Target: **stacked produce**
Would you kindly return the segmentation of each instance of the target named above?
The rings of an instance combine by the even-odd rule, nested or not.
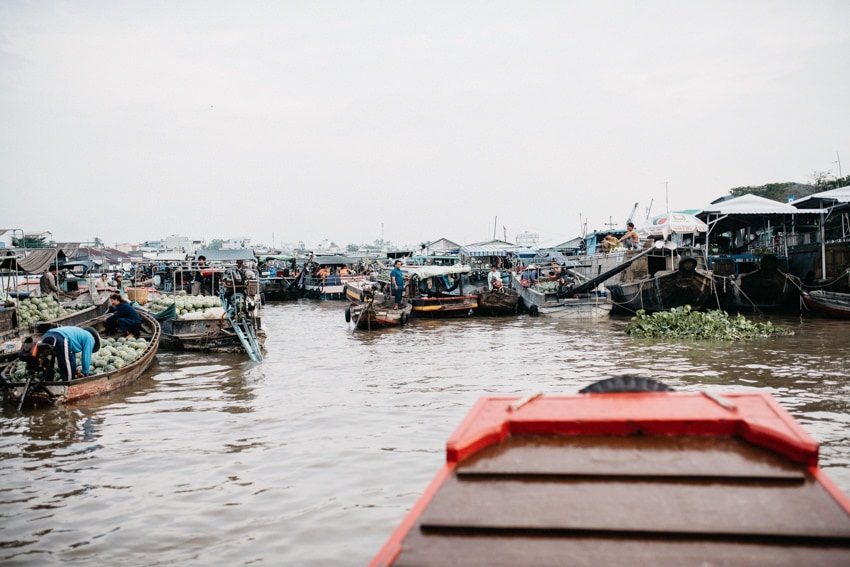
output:
[[[60,314],[60,307],[53,297],[48,296],[44,297],[39,297],[23,299],[18,304],[18,318],[20,326],[27,326],[33,322],[38,321],[45,321],[57,318]]]
[[[151,312],[156,313],[163,311],[174,304],[176,309],[176,315],[178,316],[194,313],[202,313],[210,309],[222,306],[221,298],[212,296],[194,296],[188,295],[184,290],[173,296],[163,296],[155,299],[148,303],[147,307]]]
[[[107,373],[120,369],[134,361],[142,355],[148,346],[148,342],[145,338],[132,339],[122,338],[102,338],[100,351],[92,354],[91,375]],[[16,381],[26,381],[26,362],[18,361],[12,376]],[[58,369],[54,368],[54,380],[60,380]],[[81,366],[81,355],[77,353],[77,366]]]

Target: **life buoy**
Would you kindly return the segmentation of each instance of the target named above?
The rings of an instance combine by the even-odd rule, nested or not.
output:
[[[350,323],[351,321],[351,313],[350,306],[347,306],[345,309],[345,319],[346,323]]]
[[[400,319],[400,324],[402,327],[406,325],[410,316],[406,313],[402,313]]]
[[[696,268],[698,264],[696,259],[691,257],[686,257],[679,261],[678,267],[679,271],[684,272],[693,272]]]

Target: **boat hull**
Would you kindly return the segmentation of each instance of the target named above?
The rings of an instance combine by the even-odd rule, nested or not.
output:
[[[498,316],[515,315],[518,313],[520,298],[519,294],[514,290],[506,287],[498,291],[483,290],[477,296],[477,304],[476,313],[484,315]]]
[[[663,392],[618,392],[568,396],[494,397],[480,399],[446,444],[446,462],[372,562],[371,566],[469,564],[495,566],[522,565],[747,565],[850,565],[850,499],[818,468],[818,445],[767,392],[738,392],[726,394]]]
[[[716,291],[717,307],[727,311],[763,311],[784,309],[792,306],[799,294],[799,288],[795,278],[779,269],[777,259],[773,256],[765,256],[753,271],[727,276],[714,272],[714,283]]]
[[[228,320],[223,317],[211,319],[169,319],[160,321],[162,328],[161,346],[168,350],[180,350],[200,352],[229,353],[246,353],[238,335],[234,332]],[[260,327],[260,321],[258,317],[255,325],[258,344],[262,348],[266,339],[266,334]]]
[[[347,308],[346,321],[353,323],[357,329],[370,330],[405,326],[411,317],[412,307],[409,303],[403,303],[399,309],[393,309],[393,301],[376,303],[366,302],[359,304],[352,304]]]
[[[148,346],[139,357],[122,368],[113,371],[65,381],[44,381],[38,390],[30,394],[25,401],[26,405],[35,406],[58,405],[70,403],[111,392],[134,382],[141,377],[154,360],[160,342],[161,328],[155,318],[146,312],[140,311],[139,314],[142,320],[142,335],[148,342]],[[11,379],[16,363],[11,361],[0,373],[6,401],[16,406],[27,384]],[[95,328],[102,334],[105,330],[105,315],[96,319],[88,321],[79,326],[85,327],[90,326]]]
[[[615,310],[629,312],[643,311],[652,313],[690,305],[693,310],[701,310],[713,302],[713,278],[710,272],[697,268],[685,269],[681,267],[676,270],[664,270],[637,281],[616,283],[607,286]]]
[[[828,292],[821,290],[809,291],[803,290],[801,293],[803,302],[806,308],[813,311],[835,318],[850,319],[850,294],[846,293]]]
[[[419,318],[444,318],[467,317],[471,315],[478,306],[477,296],[458,296],[420,297],[410,298],[409,301],[412,307],[412,316]]]

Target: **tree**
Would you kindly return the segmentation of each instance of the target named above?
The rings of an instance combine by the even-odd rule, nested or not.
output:
[[[39,237],[35,238],[31,237],[24,237],[19,239],[17,238],[13,238],[12,243],[13,246],[27,248],[45,248],[49,247],[45,237]]]
[[[220,250],[225,242],[221,239],[214,239],[208,244],[207,248],[211,250]]]
[[[784,203],[788,201],[789,195],[798,198],[817,192],[813,186],[794,182],[783,182],[779,183],[772,183],[760,186],[747,186],[734,188],[730,190],[730,194],[736,197],[747,194],[752,194],[780,202]]]
[[[99,237],[94,237],[93,240],[93,244],[95,248],[102,248],[104,247],[104,243],[102,241]]]
[[[346,246],[346,251],[349,252],[355,252],[359,250],[359,246],[356,244],[351,243],[347,245]]]

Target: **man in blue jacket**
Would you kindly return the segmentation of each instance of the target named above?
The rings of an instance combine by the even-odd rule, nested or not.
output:
[[[67,381],[77,377],[86,376],[90,374],[92,354],[100,349],[100,337],[95,329],[87,327],[83,328],[72,326],[63,326],[47,331],[42,337],[40,344],[46,344],[53,347],[61,379]],[[81,353],[81,367],[77,369],[76,358],[76,353]]]

